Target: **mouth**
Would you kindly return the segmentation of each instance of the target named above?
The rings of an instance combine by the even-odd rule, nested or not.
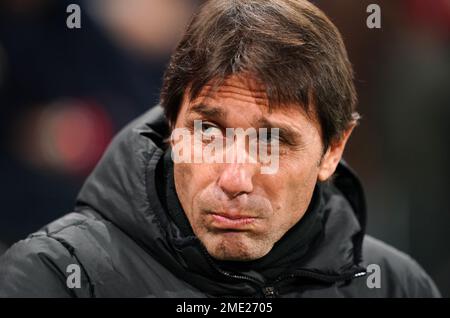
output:
[[[258,218],[250,216],[235,214],[208,212],[208,216],[211,220],[211,225],[217,229],[226,230],[245,230],[247,229],[256,222]]]

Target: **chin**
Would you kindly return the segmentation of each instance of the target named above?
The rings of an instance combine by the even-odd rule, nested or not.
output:
[[[207,239],[205,245],[208,252],[212,257],[218,260],[223,261],[250,261],[258,259],[266,255],[270,250],[270,248],[266,249],[261,248],[260,244],[249,239],[240,237],[238,238],[234,235],[228,235],[228,232],[225,237],[211,239]],[[219,235],[222,236],[223,234]]]

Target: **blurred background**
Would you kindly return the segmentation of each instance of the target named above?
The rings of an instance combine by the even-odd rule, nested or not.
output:
[[[169,57],[191,15],[201,0],[1,0],[0,5],[0,254],[11,244],[71,210],[80,187],[115,133],[128,122],[157,103],[162,76]],[[419,262],[434,279],[444,296],[450,297],[450,211],[447,192],[450,171],[450,0],[339,0],[314,0],[341,30],[356,73],[361,123],[353,135],[345,155],[346,159],[360,175],[366,190],[369,212],[368,233],[408,253]],[[373,2],[381,6],[381,29],[368,29],[366,7]],[[70,29],[66,27],[67,6],[74,3],[81,7],[81,29]]]

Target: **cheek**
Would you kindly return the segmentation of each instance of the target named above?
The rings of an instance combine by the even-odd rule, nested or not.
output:
[[[195,200],[208,185],[213,174],[211,172],[206,165],[198,164],[189,164],[181,163],[175,165],[174,169],[175,183],[177,194],[183,209],[189,218],[192,219],[195,206]]]
[[[286,161],[281,164],[279,173],[271,177],[272,178],[269,196],[272,202],[275,213],[275,217],[277,217],[285,223],[295,223],[305,212],[309,204],[317,179],[318,168],[316,162],[301,160],[300,157],[292,160]]]

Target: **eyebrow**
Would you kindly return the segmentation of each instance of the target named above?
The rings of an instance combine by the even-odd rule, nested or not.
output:
[[[258,127],[262,127],[270,129],[275,128],[279,129],[279,135],[283,141],[292,146],[303,146],[304,144],[303,139],[301,134],[292,129],[290,125],[283,123],[278,122],[274,122],[270,120],[265,117],[263,117],[258,120]]]
[[[221,108],[219,107],[213,106],[209,106],[202,103],[192,106],[189,110],[190,113],[196,113],[203,116],[210,118],[225,118],[227,114],[227,112]]]
[[[304,144],[301,134],[292,129],[290,125],[283,123],[277,122],[273,122],[264,116],[254,121],[254,127],[261,128],[267,128],[270,132],[270,129],[275,128],[279,129],[279,136],[283,141],[289,145],[297,147],[302,147]],[[203,103],[200,103],[193,106],[189,109],[189,113],[196,113],[205,117],[209,118],[213,120],[223,119],[227,117],[227,111],[220,107],[207,105]]]

